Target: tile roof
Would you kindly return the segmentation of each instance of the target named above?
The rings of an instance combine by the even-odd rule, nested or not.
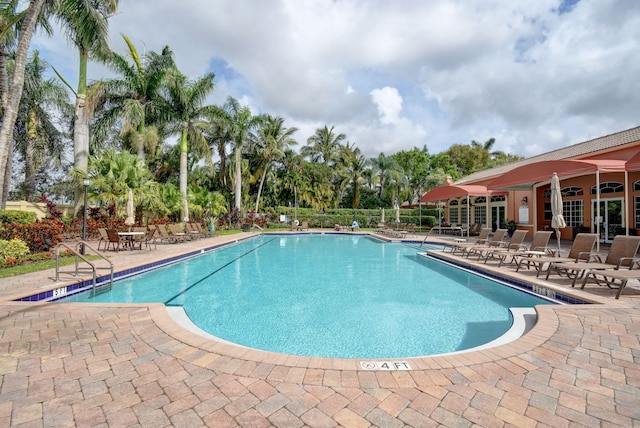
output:
[[[499,176],[512,169],[526,164],[548,160],[559,160],[581,158],[589,155],[623,146],[635,142],[640,142],[640,127],[635,127],[630,129],[590,140],[552,151],[506,165],[470,174],[455,182],[455,184],[462,184],[471,183],[488,179]]]

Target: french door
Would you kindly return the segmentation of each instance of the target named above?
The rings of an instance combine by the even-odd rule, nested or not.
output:
[[[597,217],[597,200],[592,200],[592,213],[594,220],[592,224],[593,226],[593,234],[597,231],[596,227],[599,222],[600,226],[600,240],[603,242],[611,242],[617,229],[621,229],[624,230],[624,206],[622,198],[613,198],[609,199],[600,199],[600,218]]]

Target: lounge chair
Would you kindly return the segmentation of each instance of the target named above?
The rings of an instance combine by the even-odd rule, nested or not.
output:
[[[485,244],[478,245],[474,245],[467,248],[463,253],[463,257],[466,253],[467,259],[471,254],[478,253],[482,254],[482,251],[494,249],[498,247],[504,247],[505,243],[504,238],[507,234],[507,229],[497,229],[494,233],[489,242]]]
[[[538,271],[536,276],[539,276],[545,264],[568,262],[578,262],[582,260],[589,260],[593,255],[593,251],[598,235],[590,233],[579,233],[576,237],[574,241],[567,257],[546,256],[542,255],[539,257],[531,256],[533,257],[519,257],[518,266],[517,264],[516,273],[525,262],[529,268],[533,264]]]
[[[170,235],[166,228],[167,227],[163,224],[158,224],[157,223],[156,228],[159,234],[161,242],[163,242],[176,243],[177,241],[176,237],[172,235]]]
[[[624,266],[630,267],[635,259],[640,243],[640,236],[630,236],[618,235],[615,236],[606,259],[603,262],[598,254],[593,257],[594,262],[554,262],[550,265],[545,279],[548,279],[552,270],[562,273],[566,273],[569,277],[573,277],[572,287],[574,287],[577,279],[582,277],[588,271],[610,269],[614,269],[618,270]],[[586,282],[583,282],[583,289]]]
[[[492,229],[490,228],[484,228],[480,231],[479,235],[474,242],[459,242],[449,245],[451,254],[454,254],[459,251],[464,254],[467,248],[477,245],[482,245],[487,243]],[[422,242],[426,241],[427,237]]]
[[[549,255],[553,255],[552,251],[547,247],[552,231],[537,231],[534,235],[531,243],[528,248],[524,245],[522,245],[518,248],[514,250],[512,249],[497,249],[487,254],[485,260],[485,264],[489,258],[495,258],[500,260],[498,267],[500,267],[506,260],[510,258],[510,263],[516,262],[518,257],[530,257],[541,252]]]
[[[484,262],[495,253],[514,253],[519,250],[523,248],[523,243],[526,236],[527,232],[526,230],[515,230],[509,242],[507,243],[502,242],[502,243],[498,245],[499,248],[489,246],[485,248],[474,248],[469,251],[478,255],[478,260],[484,257]]]
[[[590,278],[600,285],[605,285],[612,289],[618,288],[615,299],[619,299],[622,291],[630,280],[640,280],[640,269],[630,270],[632,269],[605,269],[603,270],[591,270],[587,271],[584,277],[581,289],[583,289]],[[637,259],[631,266],[633,269],[633,265],[638,263]]]
[[[202,234],[193,223],[186,223],[185,226],[185,234],[192,239],[198,239],[204,236]]]
[[[192,238],[185,230],[181,224],[173,223],[168,225],[168,230],[171,236],[173,236],[176,241],[184,241],[187,239],[192,239]]]

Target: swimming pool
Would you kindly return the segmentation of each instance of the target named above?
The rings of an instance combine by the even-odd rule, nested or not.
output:
[[[197,326],[219,338],[252,348],[297,355],[349,358],[398,358],[440,354],[475,347],[497,338],[510,328],[513,320],[508,308],[532,306],[551,302],[419,255],[415,247],[399,243],[382,242],[365,236],[345,235],[305,235],[280,236],[266,235],[196,257],[170,266],[117,282],[111,291],[92,297],[87,293],[70,297],[63,301],[118,302],[161,302],[171,306],[182,306],[189,317]]]

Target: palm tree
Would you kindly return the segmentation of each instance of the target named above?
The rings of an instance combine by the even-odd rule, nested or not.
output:
[[[352,186],[353,195],[352,208],[358,208],[360,204],[360,184],[363,180],[363,172],[366,166],[366,158],[361,153],[359,148],[355,147],[355,144],[350,146],[348,142],[346,145],[341,147],[340,154],[340,162],[346,173],[347,180]]]
[[[157,131],[155,127],[146,126],[150,115],[162,116],[162,112],[157,112],[160,88],[169,69],[173,64],[173,53],[166,45],[160,54],[151,51],[141,58],[136,48],[127,36],[122,35],[128,47],[128,56],[132,59],[132,64],[122,55],[113,52],[106,58],[106,64],[121,77],[97,82],[96,87],[103,108],[98,111],[94,136],[102,136],[115,126],[116,122],[120,124],[120,135],[126,143],[141,159],[145,159],[145,148],[151,150],[156,146],[159,140]]]
[[[261,194],[267,173],[273,162],[281,160],[284,155],[284,151],[291,146],[298,144],[291,136],[299,129],[294,127],[290,128],[283,127],[284,119],[280,117],[273,117],[267,114],[259,129],[255,142],[262,165],[262,171],[256,201],[255,211],[258,213]]]
[[[12,141],[14,128],[23,91],[25,72],[30,41],[32,36],[41,11],[45,3],[45,0],[31,0],[22,20],[19,33],[13,77],[12,81],[7,90],[7,102],[3,105],[2,120],[2,125],[0,129],[0,171],[6,171],[8,161],[12,147]],[[0,174],[0,208],[5,208],[6,204],[7,194],[5,184],[6,178],[5,174]]]
[[[244,143],[248,141],[250,135],[262,121],[262,116],[254,116],[248,106],[240,106],[239,102],[233,97],[228,97],[223,107],[222,119],[223,126],[228,136],[232,139],[234,146],[234,187],[234,207],[241,211],[242,201],[242,164],[241,162]]]
[[[155,213],[164,213],[166,209],[161,198],[161,188],[165,188],[152,179],[152,174],[137,156],[125,151],[117,152],[113,149],[108,149],[98,155],[92,155],[89,160],[87,174],[76,168],[71,174],[78,180],[85,177],[89,177],[91,181],[91,199],[104,206],[114,205],[118,214],[123,215],[129,189],[133,191],[135,204]]]
[[[314,135],[308,138],[306,146],[302,147],[301,154],[306,157],[309,157],[312,162],[317,162],[321,159],[324,166],[330,165],[342,141],[346,139],[346,134],[334,134],[334,127],[328,128],[325,124],[324,128],[317,129]]]
[[[89,55],[93,54],[100,58],[104,58],[108,53],[108,17],[116,11],[119,0],[57,0],[54,15],[65,31],[70,41],[79,50],[79,79],[77,89],[73,92],[76,96],[74,130],[74,167],[82,171],[87,171],[89,152],[89,120],[90,116],[89,107],[86,102],[87,90],[87,67]],[[76,210],[79,206],[80,198],[82,189],[79,187],[76,194]]]
[[[169,124],[168,131],[179,134],[180,158],[180,175],[179,184],[183,204],[182,221],[188,221],[189,217],[187,187],[188,181],[188,154],[191,149],[197,154],[204,154],[209,153],[209,148],[202,132],[206,126],[206,120],[217,117],[219,110],[213,106],[203,106],[204,102],[214,89],[214,73],[208,73],[194,81],[190,80],[183,74],[175,68],[167,76],[168,81],[164,91],[164,96],[159,103],[159,109],[168,113],[167,120]]]
[[[73,113],[73,108],[68,99],[68,94],[65,87],[58,81],[52,78],[45,80],[43,76],[49,64],[40,58],[38,51],[33,51],[26,68],[26,80],[18,118],[16,124],[16,141],[17,147],[23,157],[25,168],[25,182],[24,191],[26,200],[31,200],[35,193],[36,181],[36,172],[46,161],[46,153],[60,161],[63,148],[62,134],[58,129],[50,112],[54,108],[70,121]]]

